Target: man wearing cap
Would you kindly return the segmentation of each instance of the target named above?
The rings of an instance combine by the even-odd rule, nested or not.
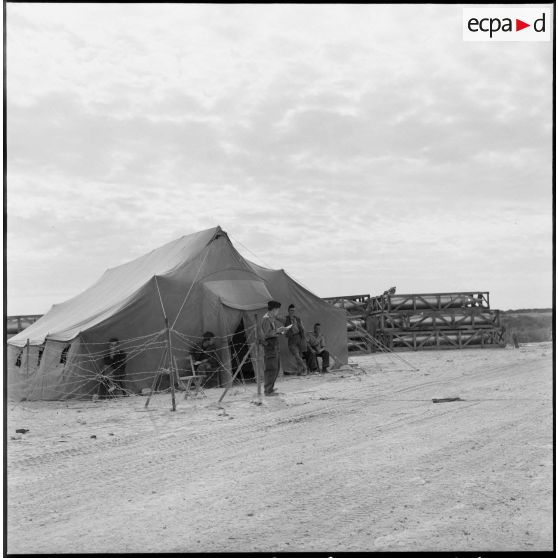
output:
[[[198,370],[203,371],[213,370],[219,367],[219,361],[217,357],[217,348],[215,342],[215,335],[210,331],[206,331],[202,337],[201,343],[193,350],[192,355],[195,359],[197,364],[199,365]]]
[[[279,351],[278,336],[285,332],[287,328],[277,325],[276,320],[279,308],[281,307],[281,303],[274,300],[268,301],[268,310],[262,319],[261,326],[263,338],[264,354],[264,394],[267,396],[277,396],[278,394],[274,387],[279,371]]]

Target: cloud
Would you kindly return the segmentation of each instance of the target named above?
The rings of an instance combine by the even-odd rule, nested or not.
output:
[[[74,96],[61,93],[46,95],[30,107],[20,107],[10,102],[8,125],[8,140],[11,167],[35,167],[39,172],[45,168],[78,176],[87,179],[113,179],[123,173],[139,176],[156,174],[157,165],[174,161],[184,166],[206,166],[223,155],[215,125],[201,118],[172,117],[152,119],[146,116],[115,117],[108,113],[90,111]]]
[[[503,292],[504,285],[515,284],[515,292],[541,293],[540,300],[550,300],[551,171],[552,49],[544,43],[464,43],[461,39],[461,6],[320,5],[38,5],[11,4],[7,6],[8,293],[10,301],[38,302],[29,291],[75,295],[103,271],[182,235],[219,224],[269,266],[285,268],[319,294],[383,290],[396,280],[409,291],[447,290],[482,281]],[[72,255],[72,271],[65,265],[68,254]]]

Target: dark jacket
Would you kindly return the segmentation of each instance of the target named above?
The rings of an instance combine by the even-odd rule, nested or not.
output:
[[[122,349],[118,349],[115,354],[111,357],[110,353],[104,357],[104,364],[110,367],[113,372],[117,375],[120,376],[124,375],[126,366],[126,361],[127,355]]]
[[[219,360],[217,354],[217,348],[214,342],[210,341],[203,340],[200,344],[195,347],[192,353],[193,358],[197,361],[202,361],[207,359],[213,368],[219,366]]]

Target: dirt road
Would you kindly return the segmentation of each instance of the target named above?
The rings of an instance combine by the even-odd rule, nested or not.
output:
[[[220,409],[215,404],[222,390],[207,390],[208,397],[184,400],[179,393],[177,412],[170,412],[170,394],[156,394],[146,411],[142,396],[114,400],[8,404],[8,553],[119,552],[392,551],[553,550],[552,346],[544,343],[521,348],[405,353],[401,354],[417,371],[394,356],[379,355],[351,358],[354,367],[321,376],[280,378],[277,386],[284,395],[255,404],[255,385],[234,388]],[[433,403],[433,399],[458,398],[462,400]],[[28,428],[27,434],[15,435],[15,428]]]

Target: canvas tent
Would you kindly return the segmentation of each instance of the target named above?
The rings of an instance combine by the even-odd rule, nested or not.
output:
[[[231,378],[231,369],[238,361],[231,339],[235,333],[243,335],[247,346],[255,341],[257,319],[265,313],[268,299],[280,300],[283,305],[281,313],[286,314],[288,304],[294,303],[308,330],[319,320],[330,350],[339,364],[347,363],[347,341],[345,313],[323,301],[296,282],[283,271],[264,268],[246,260],[233,246],[227,234],[219,226],[179,238],[132,261],[106,271],[97,282],[77,296],[61,304],[56,304],[38,321],[8,340],[8,395],[10,399],[47,400],[90,397],[97,392],[108,341],[111,337],[117,337],[128,356],[126,370],[126,390],[134,394],[152,386],[157,372],[169,367],[169,353],[180,371],[188,368],[190,350],[205,330],[210,330],[216,334],[220,358],[224,371],[220,377],[220,385],[229,385]],[[284,370],[295,369],[285,341],[281,338],[281,363]]]

